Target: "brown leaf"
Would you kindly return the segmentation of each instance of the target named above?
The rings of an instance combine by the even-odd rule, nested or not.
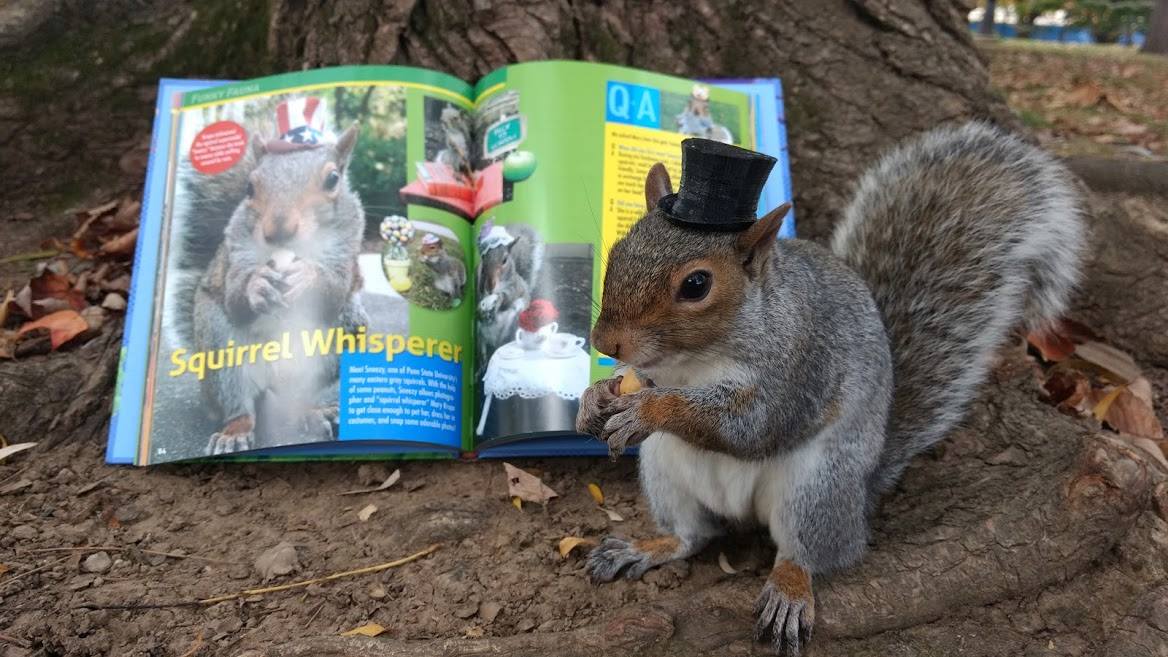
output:
[[[0,359],[11,359],[15,357],[16,344],[18,333],[15,331],[0,329]]]
[[[612,509],[608,507],[601,506],[600,508],[608,517],[610,521],[617,522],[621,522],[625,520],[619,513]]]
[[[542,483],[539,478],[508,463],[503,463],[508,479],[508,496],[517,497],[523,501],[545,504],[552,498],[559,497],[557,493]]]
[[[19,452],[32,448],[38,443],[35,442],[26,442],[22,443],[17,443],[0,448],[0,463],[8,457]]]
[[[561,539],[558,545],[558,552],[562,558],[567,559],[575,548],[585,548],[589,549],[597,546],[598,542],[594,539],[574,537],[566,537]]]
[[[80,314],[73,310],[62,310],[45,316],[38,320],[26,323],[18,330],[18,335],[22,335],[37,329],[45,329],[49,331],[52,348],[56,349],[89,329],[87,322]]]
[[[339,493],[339,495],[352,495],[366,493],[376,492],[388,489],[396,483],[400,478],[400,469],[395,469],[382,483],[375,487],[351,490]]]
[[[384,627],[376,623],[369,623],[341,633],[341,636],[358,636],[374,637],[378,636],[386,631]]]
[[[1128,383],[1140,377],[1141,373],[1140,369],[1131,356],[1116,348],[1098,341],[1088,341],[1075,347],[1074,354],[1077,357],[1102,368],[1112,374],[1117,383]]]
[[[1093,82],[1088,81],[1075,87],[1069,92],[1061,96],[1066,104],[1082,107],[1089,107],[1094,105],[1104,98],[1104,94],[1098,84]]]
[[[1056,407],[1076,413],[1084,412],[1085,406],[1091,387],[1089,379],[1083,372],[1073,369],[1063,368],[1061,369],[1052,369],[1043,383],[1043,390],[1046,401]]]
[[[99,249],[99,252],[106,255],[126,255],[133,254],[136,244],[139,229],[135,228],[103,243]]]
[[[1042,359],[1047,362],[1060,362],[1070,357],[1074,353],[1075,344],[1069,337],[1061,333],[1048,329],[1048,330],[1032,332],[1027,335],[1027,342],[1038,351]]]
[[[1139,396],[1131,390],[1129,386],[1117,388],[1118,392],[1112,402],[1108,405],[1104,412],[1103,421],[1117,431],[1139,437],[1159,440],[1164,438],[1164,430],[1157,417],[1152,404]]]
[[[1146,438],[1121,434],[1121,437],[1129,441],[1134,445],[1139,447],[1149,454],[1166,469],[1168,469],[1168,457],[1165,456],[1164,450],[1166,443],[1163,441],[1158,441]]]

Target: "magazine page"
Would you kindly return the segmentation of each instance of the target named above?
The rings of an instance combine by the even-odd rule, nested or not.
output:
[[[690,136],[703,136],[751,148],[757,144],[750,96],[685,79],[608,65],[557,61],[514,65],[490,74],[477,84],[475,131],[479,157],[476,170],[498,165],[503,175],[503,202],[482,212],[475,223],[476,278],[475,429],[476,451],[484,456],[607,453],[603,445],[573,432],[580,395],[591,382],[611,374],[614,363],[592,350],[588,332],[599,306],[604,254],[644,212],[644,179],[650,165],[663,161],[676,181],[680,176],[680,142]]]
[[[135,463],[143,464],[220,455],[330,456],[381,453],[455,456],[464,446],[471,399],[468,388],[473,340],[470,285],[471,227],[465,216],[440,203],[416,203],[417,181],[448,169],[457,178],[468,154],[444,135],[453,115],[466,116],[472,105],[470,86],[446,75],[400,67],[349,67],[283,75],[187,93],[174,115],[154,299],[143,412]],[[441,197],[440,189],[422,188],[421,193]]]

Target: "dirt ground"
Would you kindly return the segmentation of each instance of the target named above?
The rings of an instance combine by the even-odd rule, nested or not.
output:
[[[627,603],[658,601],[664,591],[693,596],[728,578],[755,578],[769,566],[770,551],[763,541],[750,536],[721,541],[693,559],[654,571],[639,582],[620,581],[599,588],[588,583],[579,557],[561,558],[555,546],[565,536],[597,537],[609,533],[638,537],[650,536],[653,526],[637,489],[634,462],[597,459],[522,460],[515,464],[539,475],[559,495],[545,507],[528,504],[517,510],[509,501],[503,467],[499,462],[431,462],[161,466],[148,469],[103,466],[104,434],[98,432],[82,440],[59,441],[50,449],[33,449],[0,462],[0,657],[130,655],[195,657],[238,654],[242,647],[341,633],[373,622],[384,627],[386,637],[411,639],[494,636],[561,631],[585,626]],[[0,213],[4,255],[32,250],[47,236],[69,234],[71,218],[30,211],[28,204],[12,204]],[[396,568],[267,595],[249,595],[207,606],[197,601],[247,589],[319,577],[398,559],[438,544],[435,553]],[[255,563],[260,555],[282,543],[292,544],[298,567],[265,583]],[[31,262],[0,265],[0,290],[28,278]],[[376,484],[397,467],[402,479],[387,491],[346,496],[339,493]],[[96,203],[135,184],[127,173],[119,183],[106,181],[85,200]],[[1158,412],[1165,421],[1168,373],[1153,368],[1148,374],[1159,394]],[[622,521],[614,521],[596,505],[586,488],[596,482]],[[1140,132],[1142,148],[1162,150],[1163,126]],[[119,142],[127,159],[140,152],[145,134]],[[0,427],[10,441],[47,440],[45,436],[25,436],[19,427]],[[1024,57],[1021,65],[1059,67],[1057,59]],[[739,574],[729,575],[718,564],[720,551]],[[357,514],[369,504],[378,509],[363,522]],[[1058,651],[1050,654],[1083,654],[1061,644]]]

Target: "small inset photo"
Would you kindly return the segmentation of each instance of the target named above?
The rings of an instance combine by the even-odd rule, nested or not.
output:
[[[382,268],[391,288],[412,304],[432,310],[448,310],[459,307],[463,301],[467,278],[464,251],[454,232],[442,225],[430,222],[414,221],[398,214],[383,218],[380,228],[380,235],[385,242],[382,254]]]
[[[694,84],[688,97],[680,94],[662,93],[662,129],[669,129],[669,123],[672,116],[673,127],[676,132],[689,136],[705,138],[733,145],[740,134],[737,109],[732,105],[710,101],[709,87],[702,84]]]

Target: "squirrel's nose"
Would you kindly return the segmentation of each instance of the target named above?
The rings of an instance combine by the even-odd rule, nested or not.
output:
[[[285,244],[295,237],[297,230],[297,224],[290,217],[284,216],[275,216],[264,225],[264,236],[267,242],[276,245],[280,245]]]
[[[621,346],[616,332],[603,329],[599,324],[591,333],[591,339],[592,343],[598,351],[615,359],[619,359],[619,355]]]

